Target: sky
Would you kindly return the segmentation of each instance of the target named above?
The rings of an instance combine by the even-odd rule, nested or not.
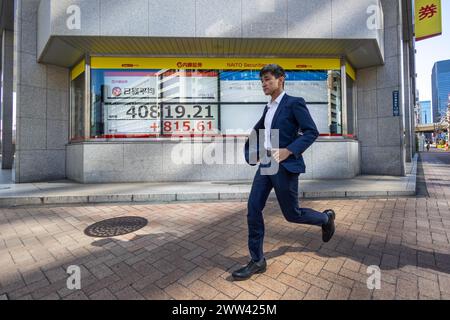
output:
[[[434,63],[438,61],[450,59],[450,0],[441,0],[442,10],[442,35],[416,42],[415,44],[416,48],[416,63],[417,83],[417,87],[419,91],[419,99],[422,101],[431,100],[432,95],[431,92],[431,74]]]

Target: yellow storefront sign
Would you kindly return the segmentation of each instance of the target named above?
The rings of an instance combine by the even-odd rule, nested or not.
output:
[[[441,7],[441,0],[415,0],[415,33],[416,41],[418,41],[433,37],[442,34]]]
[[[85,71],[85,64],[86,64],[84,59],[78,63],[71,71],[71,80],[73,80],[75,79]]]
[[[275,62],[288,70],[340,70],[340,59],[315,59],[311,58],[303,59],[270,59],[238,58],[138,58],[116,57],[91,57],[91,68],[98,69],[191,69],[215,69],[238,70],[257,70],[268,64]]]
[[[213,70],[259,70],[264,66],[271,63],[277,63],[287,70],[340,70],[341,63],[339,58],[279,58],[275,59],[265,58],[197,58],[156,58],[134,57],[91,57],[91,69],[182,69]],[[356,72],[350,64],[346,62],[347,73],[354,81],[356,77]]]

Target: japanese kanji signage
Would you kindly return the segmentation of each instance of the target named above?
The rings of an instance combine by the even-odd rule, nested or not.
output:
[[[416,41],[418,41],[442,34],[441,9],[441,0],[415,0],[415,33]]]
[[[393,116],[400,116],[400,112],[399,97],[399,92],[400,91],[397,90],[393,91]]]

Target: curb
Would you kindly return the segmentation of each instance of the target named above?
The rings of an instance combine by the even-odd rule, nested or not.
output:
[[[75,204],[91,204],[114,203],[163,203],[195,201],[247,201],[250,192],[235,193],[237,192],[216,192],[206,193],[184,192],[182,193],[152,194],[121,194],[101,195],[79,196],[50,196],[20,197],[0,198],[0,207],[10,207],[36,205],[52,205]],[[382,197],[410,196],[414,196],[416,193],[417,168],[418,154],[417,153],[412,160],[411,170],[408,174],[408,180],[406,189],[393,191],[331,191],[299,192],[299,199],[314,199],[353,198]],[[272,192],[268,199],[276,199],[274,192]]]

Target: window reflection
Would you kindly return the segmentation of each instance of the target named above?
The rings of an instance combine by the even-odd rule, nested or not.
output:
[[[198,136],[224,134],[248,134],[260,117],[269,99],[263,93],[259,76],[259,70],[193,70],[157,69],[136,70],[116,69],[92,69],[91,74],[91,113],[90,134],[91,138],[111,139],[116,138],[146,138],[177,135],[184,136]],[[288,95],[303,97],[321,134],[330,135],[340,135],[343,131],[342,125],[341,86],[340,72],[332,70],[286,70],[287,76],[285,89]],[[79,124],[74,130],[82,130],[83,109],[80,110],[72,121]],[[77,83],[83,89],[85,84]]]
[[[86,136],[84,128],[85,108],[85,73],[82,73],[71,82],[71,107],[71,141],[85,140]]]

